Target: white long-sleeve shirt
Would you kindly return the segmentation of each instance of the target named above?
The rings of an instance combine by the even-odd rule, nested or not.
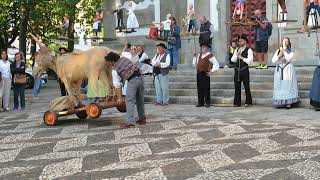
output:
[[[126,80],[124,84],[123,85],[121,78],[115,70],[112,70],[112,76],[113,84],[116,89],[121,88],[122,88],[122,95],[126,95],[127,82]]]
[[[147,54],[144,52],[143,51],[141,58],[139,58],[139,62],[141,63],[147,59],[149,58]]]
[[[218,68],[220,67],[218,62],[214,56],[210,58],[209,61],[212,65],[211,73],[212,72],[214,72],[220,69]],[[200,56],[200,54],[196,57],[198,58],[194,57],[193,60],[193,66],[196,66],[199,60]],[[205,53],[207,54],[202,54],[201,59],[202,57],[202,59],[211,54],[210,52]]]
[[[210,36],[210,38],[213,38],[214,36],[214,26],[212,24],[209,29],[211,33]]]
[[[280,50],[278,49],[274,55],[272,59],[272,62],[276,64],[282,63],[281,62],[283,58],[287,61],[285,62],[291,62],[293,60],[294,56],[294,52],[292,51],[289,53],[285,51],[284,50],[284,54],[283,57],[279,57],[279,55],[278,55]]]
[[[3,61],[5,60],[0,59],[0,71],[3,78],[11,78],[11,75],[10,64],[9,60]]]
[[[131,60],[132,58],[132,54],[133,53],[124,51],[121,53],[121,57],[123,57],[127,58]]]
[[[133,54],[130,52],[122,52],[121,55],[121,57],[123,57],[127,58],[133,62],[135,65],[139,60],[139,58],[137,54]]]
[[[155,66],[156,64],[156,63],[160,62],[160,69],[161,68],[167,68],[171,65],[170,64],[171,59],[169,54],[167,54],[166,59],[166,61],[165,62],[161,62],[160,61],[162,58],[166,53],[165,53],[161,55],[159,54],[157,58],[157,53],[152,60],[151,64],[153,65],[151,66]]]
[[[166,30],[171,30],[171,20],[170,19],[166,19],[166,20],[161,22],[163,25],[163,29]]]
[[[115,70],[112,70],[112,74],[113,84],[116,89],[123,87],[122,86],[121,78]]]
[[[248,51],[248,57],[243,59],[243,63],[244,62],[249,65],[253,62],[253,53],[252,49],[249,48]],[[242,52],[244,51],[246,47],[244,47],[236,49],[231,59],[232,62],[236,63],[238,60],[238,51]]]
[[[132,54],[132,58],[130,59],[133,64],[135,64],[139,62],[139,56],[136,54]]]

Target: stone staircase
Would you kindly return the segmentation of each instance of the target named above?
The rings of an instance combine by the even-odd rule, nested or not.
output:
[[[178,72],[170,72],[170,86],[169,84],[170,103],[183,104],[197,104],[196,74],[193,68],[188,65],[180,65]],[[266,70],[257,70],[253,68],[250,68],[250,82],[253,99],[253,103],[256,105],[272,106],[273,82],[274,66]],[[234,70],[230,68],[225,69],[221,68],[218,72],[211,77],[211,99],[213,104],[224,105],[233,105],[234,89],[233,76]],[[309,106],[309,99],[308,97],[315,67],[311,66],[307,67],[295,67],[298,79],[299,93],[301,100],[298,106]],[[145,80],[145,98],[146,102],[155,102],[155,91],[153,83],[153,77],[147,77]],[[245,97],[244,88],[242,86],[242,100],[244,103]]]

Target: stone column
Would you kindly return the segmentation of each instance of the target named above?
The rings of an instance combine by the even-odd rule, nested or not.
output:
[[[224,66],[228,48],[228,46],[230,38],[230,24],[225,23],[230,21],[230,2],[229,0],[227,1],[217,1],[216,0],[214,5],[217,7],[212,7],[211,12],[213,11],[217,11],[217,18],[216,15],[211,17],[215,18],[212,20],[218,22],[212,22],[217,25],[215,27],[215,31],[213,51],[216,57],[219,62],[220,66]],[[210,2],[212,3],[215,1]]]
[[[104,36],[105,38],[109,38],[113,39],[116,38],[116,34],[114,30],[115,26],[116,28],[115,19],[112,14],[113,8],[115,8],[115,1],[113,0],[104,0],[104,21],[103,19],[104,27]]]

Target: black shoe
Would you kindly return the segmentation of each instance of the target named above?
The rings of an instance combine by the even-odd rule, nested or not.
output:
[[[233,105],[233,107],[241,107],[241,105]]]
[[[206,104],[205,107],[206,108],[210,108],[210,104]]]
[[[197,107],[204,107],[204,105],[202,105],[198,104],[198,105],[195,106]]]
[[[246,104],[243,106],[247,107],[251,107],[253,105],[251,104]]]

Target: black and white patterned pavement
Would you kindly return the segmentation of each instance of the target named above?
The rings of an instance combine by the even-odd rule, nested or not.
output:
[[[104,110],[102,118],[95,120],[79,120],[74,116],[62,118],[56,127],[47,127],[42,120],[43,112],[45,112],[50,98],[47,94],[55,94],[57,90],[44,89],[40,99],[28,104],[27,111],[0,113],[0,179],[123,179],[127,180],[136,179],[169,179],[188,179],[192,180],[201,179],[258,179],[265,180],[286,179],[290,180],[311,179],[320,179],[320,118],[319,113],[311,109],[295,109],[289,110],[266,107],[237,108],[225,107],[212,107],[208,109],[198,109],[190,105],[171,105],[167,107],[159,107],[151,105],[146,105],[148,120],[147,125],[129,129],[118,129],[118,124],[125,121],[125,114],[119,113],[115,110]]]

